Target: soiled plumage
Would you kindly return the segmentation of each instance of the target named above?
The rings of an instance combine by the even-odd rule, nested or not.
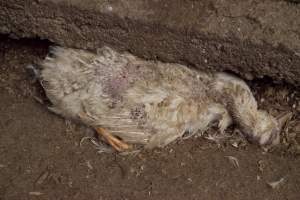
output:
[[[276,119],[264,111],[258,110],[256,101],[246,83],[237,77],[224,73],[212,74],[198,71],[179,64],[164,63],[156,61],[146,61],[127,53],[120,53],[105,46],[94,53],[88,51],[59,47],[52,47],[50,54],[40,64],[39,79],[52,105],[49,109],[54,112],[65,117],[78,120],[91,127],[102,127],[125,142],[136,144],[142,144],[149,148],[165,146],[181,136],[186,132],[192,134],[205,131],[211,123],[218,121],[221,133],[232,123],[237,125],[248,138],[262,145],[278,143],[280,127]]]

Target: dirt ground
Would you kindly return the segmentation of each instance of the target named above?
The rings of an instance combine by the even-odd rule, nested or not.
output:
[[[94,200],[172,199],[216,199],[233,200],[238,199],[251,200],[255,199],[274,200],[281,199],[296,200],[300,199],[300,152],[298,144],[300,140],[300,95],[296,88],[283,85],[272,85],[268,79],[256,81],[251,85],[259,102],[260,106],[275,114],[287,111],[293,112],[294,116],[288,123],[283,135],[282,145],[268,152],[254,145],[248,144],[237,147],[229,140],[219,145],[203,138],[194,138],[179,141],[163,149],[157,149],[150,151],[144,151],[137,155],[120,155],[113,153],[103,153],[99,154],[92,144],[87,141],[80,145],[81,138],[90,134],[88,130],[81,126],[67,121],[51,113],[42,105],[35,100],[34,96],[41,96],[39,88],[26,71],[24,67],[28,64],[37,61],[46,55],[49,43],[44,41],[36,40],[11,40],[1,35],[0,40],[0,166],[0,200],[51,199],[89,199]],[[280,182],[274,189],[269,184],[279,180]]]

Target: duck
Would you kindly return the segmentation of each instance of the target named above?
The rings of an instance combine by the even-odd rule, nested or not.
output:
[[[59,46],[52,46],[47,56],[37,64],[32,67],[51,104],[47,108],[56,114],[68,119],[78,121],[94,129],[99,136],[115,150],[120,152],[132,150],[134,145],[140,145],[145,148],[151,149],[157,147],[163,147],[180,138],[185,134],[194,135],[205,132],[213,123],[217,123],[220,134],[225,134],[225,130],[233,124],[238,127],[247,139],[262,146],[279,144],[283,118],[276,118],[263,110],[258,109],[257,102],[246,82],[234,75],[223,72],[205,72],[181,64],[142,59],[128,52],[119,52],[107,46],[102,47],[93,52],[87,50],[70,48]]]

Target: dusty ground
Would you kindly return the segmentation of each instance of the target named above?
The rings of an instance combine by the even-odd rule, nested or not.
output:
[[[298,142],[300,142],[300,131],[299,115],[300,107],[299,102],[300,96],[296,89],[288,86],[272,86],[268,80],[258,81],[252,85],[262,107],[275,114],[289,110],[293,112],[294,116],[285,130],[283,145],[273,151],[267,153],[253,145],[248,145],[237,148],[233,147],[228,141],[221,145],[199,138],[180,141],[165,148],[141,153],[137,155],[123,156],[115,154],[99,154],[90,143],[86,142],[79,146],[80,139],[87,135],[87,130],[81,126],[65,121],[61,118],[47,111],[46,107],[34,101],[34,96],[41,96],[36,84],[26,73],[24,66],[45,56],[49,43],[40,41],[28,40],[12,41],[3,36],[0,39],[0,159],[0,200],[45,199],[93,199],[97,200],[114,199],[221,199],[229,200],[240,199],[283,199],[296,200],[300,199],[300,163]],[[274,190],[267,184],[276,180],[285,179]],[[238,165],[230,160],[233,155],[238,161]]]

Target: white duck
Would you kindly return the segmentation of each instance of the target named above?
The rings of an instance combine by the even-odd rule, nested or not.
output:
[[[128,150],[131,144],[143,144],[146,148],[161,147],[166,145],[180,137],[187,131],[194,134],[200,131],[205,131],[212,122],[219,121],[219,131],[223,132],[232,123],[236,124],[249,139],[261,145],[278,143],[281,123],[264,111],[258,110],[256,101],[246,83],[237,77],[224,73],[210,74],[191,69],[182,65],[142,60],[128,53],[120,53],[105,46],[94,53],[84,50],[58,47],[52,47],[50,54],[40,64],[39,79],[52,105],[49,109],[54,112],[64,117],[78,120],[87,125],[94,128],[108,143],[118,151]]]

